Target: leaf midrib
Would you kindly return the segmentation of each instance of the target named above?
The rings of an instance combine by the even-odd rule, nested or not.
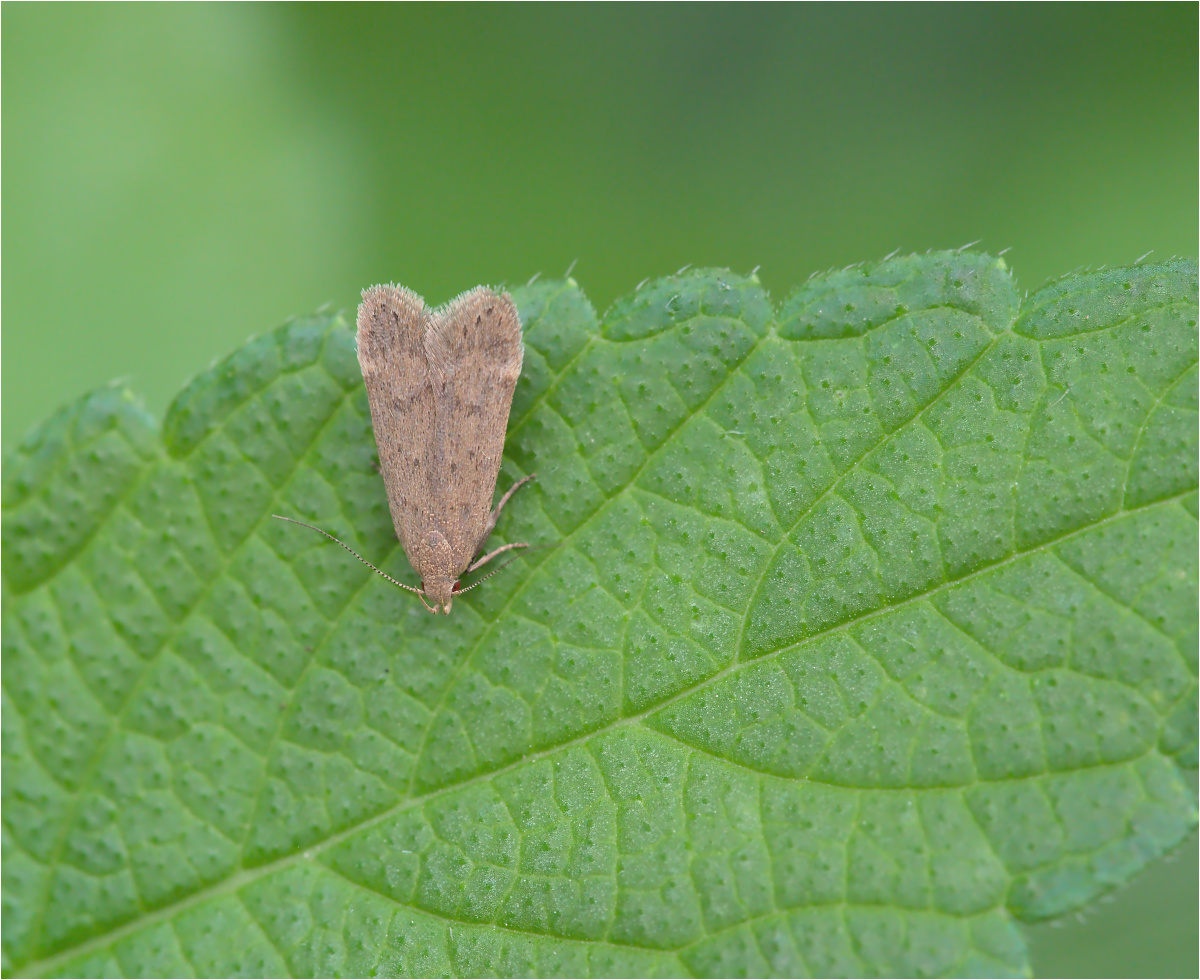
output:
[[[528,754],[499,767],[400,801],[395,805],[304,848],[257,867],[245,868],[217,883],[198,890],[185,897],[44,958],[26,963],[14,976],[37,976],[75,957],[103,947],[148,926],[165,920],[210,899],[222,896],[303,861],[309,861],[347,839],[411,809],[421,807],[442,796],[494,778],[517,767],[562,752],[619,729],[633,727],[685,697],[717,683],[738,670],[769,661],[787,651],[879,617],[1059,545],[1074,538],[1150,509],[1174,505],[1196,491],[1192,488],[1129,510],[1122,510],[972,572],[952,582],[945,582],[888,607],[877,609],[778,648],[752,660],[736,662],[708,678],[636,714],[625,717],[561,743]],[[873,792],[914,792],[914,787],[872,787]],[[1024,776],[976,781],[987,785],[1031,778]],[[760,776],[787,780],[777,774],[750,770]],[[689,745],[691,751],[704,751]]]

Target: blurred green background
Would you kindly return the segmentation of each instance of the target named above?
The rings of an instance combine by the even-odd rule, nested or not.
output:
[[[121,376],[160,414],[185,380],[247,337],[326,303],[352,309],[362,285],[398,279],[438,303],[468,286],[561,274],[575,259],[577,279],[600,309],[641,281],[688,263],[753,268],[779,299],[813,271],[907,250],[954,247],[978,239],[989,252],[1002,250],[1028,290],[1073,268],[1197,254],[1197,5],[472,6],[5,4],[2,11],[3,150],[3,444],[7,449],[60,404]],[[1082,921],[1030,929],[1035,969],[1043,975],[1197,975],[1197,854],[1194,839],[1172,864],[1161,864]]]

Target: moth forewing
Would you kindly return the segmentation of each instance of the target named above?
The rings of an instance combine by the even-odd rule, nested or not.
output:
[[[427,479],[425,465],[436,424],[435,398],[429,381],[424,341],[431,315],[422,298],[405,288],[380,284],[365,290],[358,313],[357,348],[369,403],[374,434],[394,528],[410,559],[426,525]]]

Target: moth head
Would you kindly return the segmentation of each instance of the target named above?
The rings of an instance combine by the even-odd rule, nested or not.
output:
[[[456,591],[458,583],[455,579],[442,576],[438,576],[422,580],[422,590],[425,597],[429,600],[427,607],[434,613],[442,612],[449,614],[451,609],[452,597]]]
[[[275,518],[302,526],[318,532],[336,543],[396,587],[415,593],[426,609],[432,613],[442,612],[449,614],[451,610],[452,596],[479,586],[484,581],[497,573],[510,562],[505,562],[500,566],[464,588],[457,579],[446,576],[440,576],[423,581],[419,589],[400,582],[380,569],[328,532],[310,524],[280,515],[271,515]],[[490,558],[496,553],[513,548],[524,548],[529,546],[523,543],[507,545],[486,557]],[[432,606],[426,599],[432,600]]]

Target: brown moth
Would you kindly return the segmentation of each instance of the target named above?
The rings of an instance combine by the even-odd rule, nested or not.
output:
[[[525,543],[508,543],[477,559],[509,497],[535,474],[516,482],[492,509],[513,392],[521,371],[523,355],[520,320],[511,297],[481,286],[462,294],[441,309],[429,310],[420,296],[398,285],[376,285],[364,291],[357,319],[358,357],[368,396],[374,433],[394,527],[411,565],[422,581],[418,591],[391,578],[328,533],[321,530],[394,584],[415,592],[430,611],[450,613],[452,597],[480,583],[460,588],[460,576],[475,570],[502,552],[529,546]]]

